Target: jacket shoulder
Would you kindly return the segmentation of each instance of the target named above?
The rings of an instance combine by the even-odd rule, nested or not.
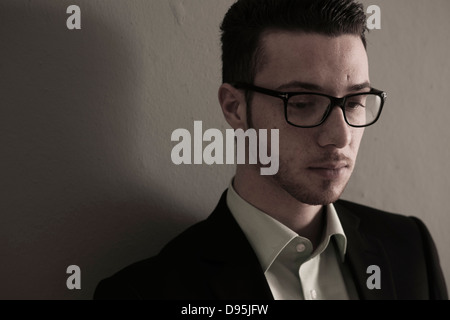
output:
[[[186,268],[185,264],[196,260],[194,256],[201,250],[207,231],[207,220],[195,224],[188,228],[165,245],[158,254],[151,257],[134,263],[122,269],[99,283],[94,294],[94,300],[113,300],[118,299],[122,300],[159,299],[171,293],[165,293],[165,288],[170,287],[170,283],[175,282],[177,277],[180,273],[180,268]],[[192,269],[192,263],[187,269]],[[196,251],[191,249],[196,247]]]
[[[157,255],[133,264],[116,273],[111,277],[100,282],[94,295],[94,299],[210,299],[219,293],[216,287],[211,286],[210,280],[215,281],[220,278],[222,282],[230,280],[229,286],[239,286],[239,280],[243,277],[242,269],[250,269],[250,278],[260,280],[260,266],[256,256],[242,231],[226,205],[226,193],[224,193],[215,209],[208,218],[191,226],[164,246],[162,250]],[[230,293],[232,292],[239,296],[240,290],[231,290],[227,296],[235,296]],[[237,263],[240,268],[233,268]],[[225,273],[224,265],[228,268]]]
[[[345,200],[339,200],[334,204],[339,216],[351,216],[357,219],[360,227],[367,232],[373,232],[375,233],[380,232],[384,235],[393,234],[391,235],[398,234],[400,230],[401,233],[410,232],[417,236],[421,233],[417,223],[420,219],[396,213],[389,212],[364,205]]]
[[[341,220],[346,221],[347,226],[349,220],[357,223],[357,227],[361,234],[368,238],[376,238],[388,247],[394,249],[403,250],[417,251],[417,248],[424,248],[423,227],[427,230],[424,224],[419,218],[386,211],[344,200],[340,200],[335,203],[335,207]]]
[[[419,218],[388,212],[352,202],[344,200],[340,200],[335,203],[336,209],[341,220],[348,225],[354,224],[362,237],[369,241],[374,241],[381,244],[390,262],[393,269],[398,268],[396,275],[400,275],[405,279],[407,274],[410,276],[411,283],[422,281],[425,273],[427,285],[423,287],[428,289],[428,297],[431,299],[448,299],[445,282],[441,268],[438,253],[434,242],[430,233],[424,223]],[[396,281],[400,278],[397,276]],[[413,290],[414,286],[409,289]]]
[[[358,215],[358,217],[362,218],[377,219],[396,219],[403,220],[408,217],[404,215],[386,211],[375,208],[365,205],[341,199],[336,202],[335,205],[336,206],[345,208],[351,212]]]

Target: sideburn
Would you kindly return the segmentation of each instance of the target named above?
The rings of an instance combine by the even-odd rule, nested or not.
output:
[[[247,91],[245,95],[246,97],[246,106],[247,104],[246,112],[246,116],[248,130],[249,129],[254,127],[252,119],[252,107],[253,93]]]

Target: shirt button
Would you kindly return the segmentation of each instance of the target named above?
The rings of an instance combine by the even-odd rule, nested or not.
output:
[[[300,245],[299,243],[296,247],[297,252],[301,253],[305,251],[306,247],[302,242]]]
[[[315,291],[314,289],[310,291],[311,297],[313,300],[317,299],[317,294],[316,289]]]

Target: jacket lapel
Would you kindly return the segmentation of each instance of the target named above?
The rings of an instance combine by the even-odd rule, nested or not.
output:
[[[360,300],[389,300],[396,299],[396,295],[392,272],[386,253],[380,241],[376,238],[370,236],[367,232],[363,233],[360,224],[360,220],[356,213],[351,212],[338,201],[334,204],[342,225],[347,238],[347,246],[346,261],[353,276]],[[373,272],[367,272],[368,267],[373,265],[380,267],[380,275],[381,289],[369,289],[366,282]]]
[[[226,204],[226,192],[225,192],[215,210],[206,221],[208,225],[208,229],[214,232],[210,239],[215,239],[209,242],[202,253],[202,259],[205,266],[205,270],[209,285],[214,295],[213,299],[241,299],[274,300],[260,264],[250,244],[229,210]]]

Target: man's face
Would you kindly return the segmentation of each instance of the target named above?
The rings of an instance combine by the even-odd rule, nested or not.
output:
[[[342,193],[352,173],[364,130],[360,128],[353,128],[347,125],[341,108],[335,107],[324,124],[315,128],[300,128],[289,125],[285,120],[283,103],[280,99],[255,92],[252,102],[252,124],[255,129],[279,129],[280,139],[280,171],[274,176],[266,176],[275,184],[283,189],[300,202],[313,205],[325,205],[336,201]],[[317,92],[341,98],[351,93],[368,92],[369,88],[354,90],[355,86],[369,83],[368,58],[361,39],[353,35],[344,35],[337,37],[329,37],[321,35],[279,31],[266,34],[262,39],[265,53],[263,65],[259,68],[254,81],[254,85],[285,92]]]

